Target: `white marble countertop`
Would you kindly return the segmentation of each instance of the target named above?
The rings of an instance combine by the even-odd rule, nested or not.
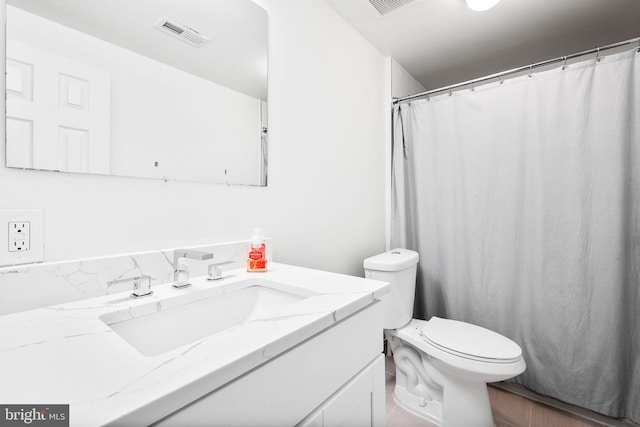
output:
[[[192,279],[193,286],[185,289],[174,289],[168,284],[153,287],[154,295],[134,300],[125,292],[7,315],[0,317],[0,404],[70,404],[70,425],[81,427],[100,425],[147,425],[171,413],[329,327],[377,300],[390,290],[384,282],[273,263],[267,273],[247,273],[239,269],[224,273],[225,279],[210,282],[201,277]],[[248,279],[306,296],[269,317],[250,321],[156,356],[144,356],[111,329],[100,317],[118,316],[123,319],[232,291]]]

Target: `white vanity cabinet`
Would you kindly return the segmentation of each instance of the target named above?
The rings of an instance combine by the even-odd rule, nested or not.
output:
[[[159,421],[153,425],[162,426],[275,426],[279,427],[290,426],[383,426],[385,422],[385,396],[384,358],[382,354],[382,304],[377,301],[283,353]]]
[[[240,269],[228,271],[222,281],[208,281],[204,276],[192,278],[192,287],[178,290],[169,283],[154,286],[154,294],[146,298],[131,298],[129,291],[101,296],[0,316],[3,338],[0,342],[0,402],[7,404],[41,401],[70,404],[69,427],[219,426],[228,427],[359,426],[383,426],[385,418],[382,299],[389,293],[389,283],[276,263],[271,263],[269,272],[252,274]]]

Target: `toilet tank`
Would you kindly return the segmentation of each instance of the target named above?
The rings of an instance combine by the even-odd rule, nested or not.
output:
[[[397,329],[407,324],[412,319],[415,292],[417,265],[419,258],[418,252],[406,249],[396,249],[365,259],[363,264],[365,272],[365,277],[390,283],[391,292],[383,298],[384,318],[383,325],[384,329]]]

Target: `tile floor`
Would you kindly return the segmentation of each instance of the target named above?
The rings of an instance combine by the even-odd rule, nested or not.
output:
[[[583,419],[562,411],[530,400],[515,394],[493,387],[489,387],[489,394],[496,427],[604,427],[608,425]],[[386,412],[387,416],[386,423],[387,427],[435,427],[433,424],[406,411],[396,404],[392,395],[395,382],[395,366],[392,358],[388,356],[386,360]]]

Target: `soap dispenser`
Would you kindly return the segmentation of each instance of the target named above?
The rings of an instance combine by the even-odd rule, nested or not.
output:
[[[261,236],[260,229],[256,228],[250,242],[247,260],[247,272],[267,272],[266,245],[263,237]]]

